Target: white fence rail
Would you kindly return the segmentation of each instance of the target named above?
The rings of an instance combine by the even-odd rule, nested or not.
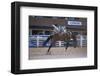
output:
[[[38,47],[43,46],[44,41],[51,35],[32,35],[30,36],[29,37],[29,46],[32,47]],[[80,35],[77,39],[77,45],[80,47],[87,46],[87,37],[83,35]],[[64,45],[64,41],[58,41],[54,44],[58,47],[63,47]],[[48,42],[46,46],[49,46],[50,44],[50,42]]]
[[[81,47],[87,46],[87,36],[85,35],[80,35],[77,39],[77,45]]]

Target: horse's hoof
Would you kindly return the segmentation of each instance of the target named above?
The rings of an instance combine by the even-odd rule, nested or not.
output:
[[[65,49],[65,52],[67,52],[67,49]]]
[[[47,52],[47,55],[51,55],[51,52]]]

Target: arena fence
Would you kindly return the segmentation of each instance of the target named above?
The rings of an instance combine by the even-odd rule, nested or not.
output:
[[[30,35],[29,38],[29,47],[43,47],[43,45],[44,41],[51,35]],[[86,46],[87,46],[87,39],[85,35],[80,35],[77,39],[77,46],[81,47]],[[55,43],[55,47],[64,47],[64,41],[58,41]],[[46,47],[50,46],[50,41],[46,44],[45,48]],[[70,41],[70,46],[72,46],[72,41]]]

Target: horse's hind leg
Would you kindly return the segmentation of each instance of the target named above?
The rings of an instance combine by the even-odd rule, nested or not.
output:
[[[65,52],[67,50],[69,46],[69,42],[67,41],[66,40],[65,47]]]
[[[75,49],[77,46],[77,40],[73,40],[73,45]]]

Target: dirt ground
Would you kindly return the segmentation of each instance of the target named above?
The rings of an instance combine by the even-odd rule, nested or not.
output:
[[[55,47],[51,48],[50,53],[51,54],[47,54],[48,47],[43,48],[44,47],[39,48],[29,48],[29,57],[30,61],[32,59],[49,59],[62,58],[80,58],[84,57],[82,58],[87,57],[87,47],[84,47],[80,48],[82,47],[76,47],[78,48],[69,47],[65,52],[65,48],[63,47]]]

